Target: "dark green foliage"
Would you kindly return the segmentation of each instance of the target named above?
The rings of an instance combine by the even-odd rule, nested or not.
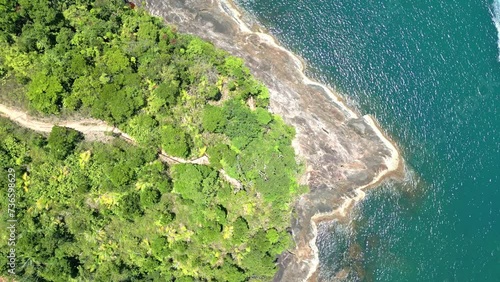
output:
[[[190,144],[191,142],[189,136],[183,131],[179,128],[169,125],[167,125],[161,129],[161,137],[162,147],[164,151],[171,155],[179,157],[187,157],[190,152]]]
[[[166,106],[172,106],[176,104],[176,100],[178,96],[179,92],[179,82],[174,80],[171,81],[162,83],[155,89],[154,94],[164,102]]]
[[[294,133],[281,119],[267,112],[269,94],[266,88],[251,76],[243,61],[194,36],[180,34],[140,9],[131,9],[120,0],[28,1],[0,1],[0,77],[19,86],[19,101],[43,114],[68,114],[76,111],[104,120],[130,134],[135,141],[134,145],[116,140],[109,144],[82,142],[82,134],[68,128],[54,127],[48,138],[18,128],[0,118],[0,170],[4,173],[9,166],[16,168],[17,179],[19,232],[17,250],[24,267],[19,269],[19,277],[31,281],[184,281],[269,281],[274,274],[276,256],[292,245],[288,232],[290,206],[300,190],[296,180],[298,169],[291,143]],[[172,156],[190,159],[208,156],[210,165],[178,164],[170,167],[158,160],[157,153],[162,150]],[[6,239],[0,243],[1,276],[6,274]],[[1,213],[0,228],[5,229],[6,215]],[[5,206],[6,190],[1,189],[0,196]],[[6,187],[6,177],[0,177],[0,185]],[[234,178],[230,184],[226,176]]]
[[[226,135],[232,139],[233,143],[238,149],[242,149],[252,141],[253,139],[261,137],[262,127],[260,126],[256,116],[243,102],[235,100],[237,101],[230,101],[224,106],[224,110],[226,114],[226,118],[228,121],[224,131]]]
[[[227,166],[234,166],[236,159],[236,155],[238,155],[225,144],[221,143],[218,143],[213,146],[210,147],[207,151],[208,157],[209,155],[210,163],[216,168],[222,168],[224,163]]]
[[[48,141],[48,147],[51,153],[55,158],[60,160],[63,159],[72,152],[76,145],[79,141],[83,140],[83,135],[79,132],[73,129],[59,126],[54,126],[49,136]]]
[[[146,208],[150,207],[159,202],[161,195],[160,191],[158,189],[154,188],[146,188],[141,192],[140,197],[140,203],[142,207]]]
[[[234,231],[233,235],[234,241],[238,244],[240,244],[248,240],[249,234],[249,227],[247,221],[241,217],[238,217],[234,223],[233,225]]]
[[[202,120],[202,124],[204,129],[210,132],[218,133],[223,132],[224,129],[228,121],[228,120],[225,113],[223,108],[217,107],[216,107],[209,105],[205,107],[203,114]]]
[[[142,214],[141,204],[140,199],[141,201],[141,197],[138,193],[132,192],[122,197],[118,204],[118,209],[117,207],[118,212],[122,217],[126,218],[131,219]]]

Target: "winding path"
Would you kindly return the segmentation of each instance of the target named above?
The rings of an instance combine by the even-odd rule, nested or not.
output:
[[[135,144],[135,140],[129,135],[101,120],[88,118],[79,120],[67,120],[54,123],[46,119],[33,117],[29,115],[24,111],[9,107],[3,104],[0,104],[0,116],[8,118],[23,127],[40,132],[51,132],[54,125],[67,127],[82,132],[87,140],[108,140],[109,136],[105,133],[112,133],[117,135],[128,142]],[[162,150],[158,155],[160,160],[169,164],[174,164],[185,163],[203,165],[210,165],[209,158],[205,155],[195,159],[189,160],[184,159],[168,155]],[[228,182],[238,189],[241,189],[242,185],[239,181],[229,176],[222,168],[219,172],[223,177]]]
[[[116,128],[107,124],[103,121],[94,119],[70,120],[54,123],[42,118],[36,118],[29,116],[26,112],[1,104],[0,105],[0,115],[8,118],[15,122],[21,126],[27,128],[40,132],[51,132],[53,126],[57,125],[74,129],[83,133],[87,139],[91,139],[95,138],[95,134],[100,135],[104,138],[108,137],[104,134],[107,132],[118,134],[125,139],[133,140],[130,136]]]

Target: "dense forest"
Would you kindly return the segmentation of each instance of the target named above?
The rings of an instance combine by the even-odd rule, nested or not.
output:
[[[9,171],[15,171],[17,238],[15,246],[17,256],[16,281],[269,281],[276,271],[276,256],[293,245],[288,228],[293,200],[307,188],[298,185],[297,178],[300,170],[291,144],[295,131],[267,110],[269,95],[267,89],[250,74],[243,61],[196,37],[178,33],[175,28],[120,0],[0,0],[0,99],[38,114],[64,116],[77,114],[104,120],[132,136],[135,142],[128,142],[116,137],[113,142],[86,141],[80,132],[56,125],[48,136],[21,128],[5,119],[0,119],[0,199],[1,203],[0,228],[7,231],[9,215],[4,207],[8,205]],[[168,165],[157,158],[162,151],[169,155],[187,159],[208,156],[210,165],[183,164]],[[2,231],[0,241],[0,268],[2,277],[14,277],[8,274],[8,232]],[[234,187],[221,176],[222,171],[241,182],[241,187]]]

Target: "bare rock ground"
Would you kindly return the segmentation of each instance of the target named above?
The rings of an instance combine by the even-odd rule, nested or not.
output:
[[[299,281],[314,280],[318,264],[318,254],[315,242],[317,234],[316,222],[337,217],[344,217],[354,203],[364,198],[364,190],[376,185],[385,178],[403,170],[403,162],[396,148],[380,130],[373,119],[368,116],[361,116],[344,105],[341,97],[326,87],[307,78],[304,74],[304,65],[302,60],[282,47],[270,36],[264,33],[258,25],[247,26],[240,13],[231,1],[222,0],[197,1],[193,0],[147,0],[145,8],[155,15],[164,18],[167,23],[177,26],[179,31],[196,35],[213,43],[218,47],[226,50],[233,55],[244,58],[252,73],[270,89],[271,111],[282,116],[287,123],[295,127],[297,133],[293,144],[297,154],[306,165],[306,172],[302,179],[310,188],[310,193],[301,197],[295,205],[296,216],[292,220],[292,230],[297,249],[284,253],[279,260],[280,270],[275,277],[276,281]]]

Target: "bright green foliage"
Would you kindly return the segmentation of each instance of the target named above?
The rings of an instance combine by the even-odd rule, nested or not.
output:
[[[129,60],[121,50],[115,47],[115,48],[107,50],[103,55],[103,56],[99,58],[101,60],[97,63],[97,67],[101,68],[108,71],[111,75],[121,73],[127,70],[129,66]]]
[[[55,113],[59,111],[57,104],[59,103],[63,89],[61,84],[55,76],[49,76],[43,72],[38,72],[33,78],[33,79],[29,85],[27,95],[31,102],[33,107],[45,113]]]
[[[158,122],[154,118],[149,115],[143,114],[139,114],[130,119],[128,125],[126,129],[128,133],[134,136],[137,141],[143,144],[148,144],[150,145],[158,143]]]
[[[257,121],[262,125],[266,125],[270,123],[273,119],[272,115],[269,112],[262,108],[257,108],[255,111]]]
[[[214,48],[209,43],[198,38],[193,38],[195,39],[191,40],[186,49],[186,52],[187,56],[194,58],[199,57],[199,56],[207,53],[207,52],[211,52]]]
[[[240,79],[246,76],[248,76],[248,70],[244,65],[244,61],[240,58],[230,56],[226,58],[224,63],[222,67],[224,72],[228,75]]]
[[[146,277],[154,277],[158,280],[170,280],[174,277],[184,279],[218,281],[245,281],[249,279],[269,280],[275,270],[274,261],[277,255],[290,245],[290,238],[284,230],[280,231],[286,224],[277,222],[264,224],[259,213],[271,213],[267,205],[258,205],[258,199],[244,191],[234,192],[232,187],[221,179],[216,169],[202,165],[180,164],[170,168],[174,190],[170,190],[170,179],[166,172],[166,167],[143,149],[120,142],[111,145],[99,143],[80,143],[73,152],[62,159],[55,159],[47,148],[51,145],[45,138],[28,131],[24,131],[0,118],[0,137],[4,140],[8,138],[15,139],[21,149],[2,143],[0,149],[4,153],[0,163],[3,175],[8,167],[16,169],[17,181],[19,232],[16,250],[20,260],[30,260],[29,264],[18,270],[18,275],[33,280],[59,281],[75,279],[102,281],[142,280]],[[135,168],[126,182],[110,190],[109,186],[115,165],[122,169]],[[6,239],[0,244],[2,255],[2,273],[6,272]],[[20,154],[26,155],[21,165],[15,164],[14,157]],[[6,213],[0,215],[0,228],[6,228]],[[1,190],[2,204],[7,200],[6,191]],[[1,177],[0,184],[5,186],[7,177]]]
[[[295,132],[279,118],[267,112],[270,92],[253,77],[243,61],[194,36],[180,34],[140,9],[131,9],[120,0],[30,1],[0,1],[0,75],[22,86],[27,106],[43,114],[88,114],[116,126],[134,138],[134,146],[116,139],[110,144],[82,142],[80,132],[56,126],[48,138],[22,130],[0,119],[0,170],[15,166],[17,175],[19,233],[16,248],[19,260],[19,278],[34,281],[270,281],[276,270],[275,262],[278,255],[292,245],[287,230],[292,203],[300,190],[296,180],[299,170],[291,144]],[[210,165],[179,164],[169,167],[156,158],[161,149],[170,155],[187,159],[209,156]],[[6,240],[0,240],[0,275],[6,274]],[[231,185],[225,178],[225,173],[240,183]],[[2,207],[6,204],[6,189],[1,189]],[[0,228],[5,229],[6,215],[1,213]],[[0,183],[5,188],[7,176],[2,176]]]
[[[196,204],[204,204],[208,197],[214,193],[215,186],[215,182],[218,177],[218,172],[205,166],[198,166],[186,164],[180,164],[173,167],[172,174],[175,180],[172,192],[180,194],[183,199],[192,200]]]

